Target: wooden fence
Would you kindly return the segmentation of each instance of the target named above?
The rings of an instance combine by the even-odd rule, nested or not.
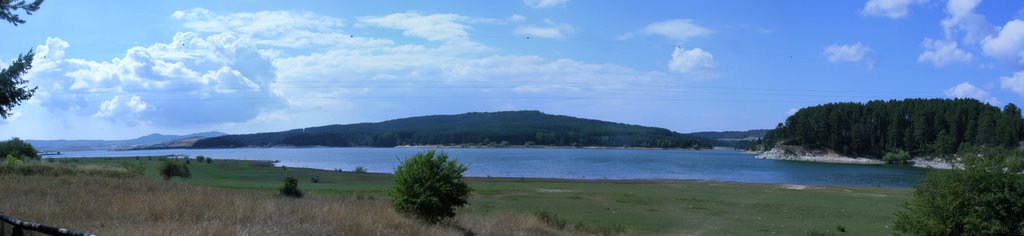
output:
[[[25,235],[25,231],[33,231],[49,235],[72,236],[95,236],[95,234],[84,232],[67,229],[48,226],[32,222],[19,220],[0,211],[0,236],[6,233],[6,229],[8,224],[12,226],[12,236],[21,236]]]

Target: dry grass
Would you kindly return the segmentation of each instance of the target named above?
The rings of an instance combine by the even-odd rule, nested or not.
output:
[[[208,188],[140,178],[115,178],[104,176],[74,175],[21,175],[0,173],[0,210],[19,218],[48,225],[86,231],[105,235],[461,235],[469,233],[483,235],[561,235],[582,233],[561,231],[550,226],[532,216],[504,214],[484,216],[463,212],[449,225],[427,225],[395,213],[384,199],[365,199],[349,197],[313,195],[302,199],[283,198],[267,192]]]

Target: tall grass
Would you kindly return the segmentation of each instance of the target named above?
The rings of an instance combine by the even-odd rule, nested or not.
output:
[[[118,167],[95,165],[75,165],[45,162],[23,162],[18,164],[8,165],[0,165],[0,175],[7,175],[44,176],[54,177],[61,176],[99,176],[121,178],[126,178],[138,176],[142,171],[131,170],[125,167]]]
[[[0,173],[0,210],[24,220],[96,233],[102,235],[461,235],[469,233],[485,235],[570,235],[588,233],[553,228],[535,217],[526,215],[502,214],[484,216],[462,211],[452,224],[438,225],[427,225],[394,212],[385,199],[311,195],[301,199],[286,198],[267,192],[219,189],[140,178],[127,178],[110,169],[89,168],[81,170],[69,170],[61,168],[79,168],[46,165],[42,170],[29,171],[30,175],[21,175],[20,169]]]

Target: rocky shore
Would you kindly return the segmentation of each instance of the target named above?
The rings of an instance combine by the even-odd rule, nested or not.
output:
[[[754,158],[761,159],[801,161],[830,163],[853,164],[876,164],[874,165],[886,164],[886,162],[878,159],[863,157],[854,157],[844,156],[834,152],[817,150],[807,150],[801,147],[787,146],[779,146],[765,152],[758,153]],[[940,159],[930,159],[918,157],[911,160],[910,163],[915,167],[939,169],[951,169],[956,165]]]

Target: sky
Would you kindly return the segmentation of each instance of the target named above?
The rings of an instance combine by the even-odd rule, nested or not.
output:
[[[666,128],[679,132],[742,130],[772,128],[800,108],[824,103],[915,98],[971,98],[1001,107],[1024,99],[1024,1],[938,0],[791,1],[591,1],[569,0],[451,1],[238,1],[203,0],[147,1],[89,1],[47,0],[34,15],[21,13],[25,25],[0,24],[0,67],[31,49],[37,53],[32,70],[23,77],[39,88],[33,97],[13,110],[13,116],[0,122],[0,138],[47,139],[128,139],[152,133],[176,134],[209,131],[237,134],[278,131],[313,126],[381,121],[412,116],[517,110],[539,110],[547,113]]]

